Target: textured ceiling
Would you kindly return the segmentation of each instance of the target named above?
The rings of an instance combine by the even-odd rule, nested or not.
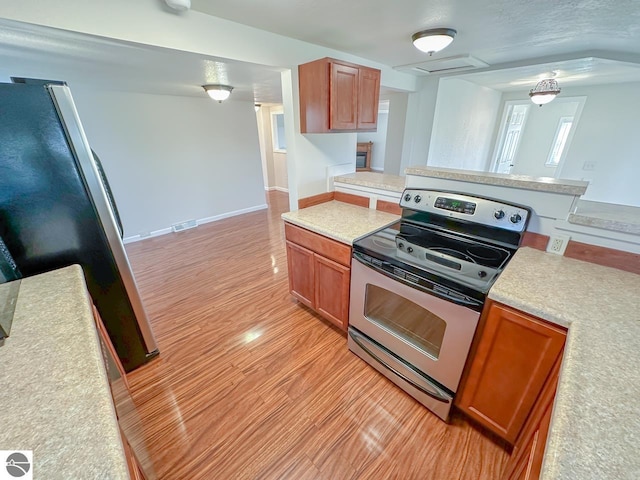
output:
[[[428,28],[447,27],[457,29],[458,33],[452,45],[434,56],[448,56],[470,54],[491,65],[519,60],[591,50],[607,50],[640,54],[640,3],[636,0],[509,0],[396,0],[321,0],[238,0],[230,1],[208,0],[192,0],[192,9],[298,39],[347,52],[392,66],[416,63],[425,60],[425,55],[415,49],[410,40],[411,33]]]
[[[262,0],[192,0],[192,9],[294,38],[336,49],[391,66],[400,66],[459,55],[471,55],[491,65],[496,65],[536,58],[547,59],[554,56],[573,58],[593,56],[574,53],[598,51],[602,57],[621,58],[640,64],[640,0],[585,0],[541,1],[403,0],[394,2],[378,0],[273,0],[269,3]],[[165,94],[196,96],[205,94],[198,85],[227,81],[235,87],[233,98],[264,103],[281,103],[280,69],[165,49],[155,48],[0,19],[0,80],[7,81],[9,76],[43,77],[103,86],[107,88]],[[431,57],[416,50],[410,42],[410,35],[417,30],[443,26],[455,28],[459,32],[452,45]],[[470,80],[486,85],[507,89],[509,84],[528,83],[540,73],[540,67],[497,74],[484,73]],[[635,77],[630,68],[599,64],[593,66],[591,83]],[[585,78],[583,61],[553,65],[575,81]]]

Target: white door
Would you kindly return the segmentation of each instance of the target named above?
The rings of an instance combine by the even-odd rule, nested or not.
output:
[[[512,104],[506,106],[506,110],[503,122],[501,128],[500,140],[498,144],[496,157],[493,171],[496,173],[509,174],[514,165],[514,161],[521,138],[530,104]]]

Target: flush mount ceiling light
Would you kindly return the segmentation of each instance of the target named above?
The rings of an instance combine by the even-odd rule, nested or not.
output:
[[[191,5],[191,0],[165,0],[166,4],[173,9],[179,11],[185,11],[190,9]]]
[[[453,40],[457,32],[453,29],[447,28],[438,28],[434,29],[424,30],[413,34],[412,39],[414,46],[420,50],[431,55],[447,47]]]
[[[530,96],[532,102],[540,106],[541,106],[550,102],[559,94],[561,90],[558,85],[558,82],[554,79],[544,79],[538,83],[534,89],[530,90],[529,96]]]
[[[233,89],[233,87],[226,85],[215,84],[213,85],[203,85],[203,88],[212,99],[217,101],[220,103],[225,100],[229,97]]]

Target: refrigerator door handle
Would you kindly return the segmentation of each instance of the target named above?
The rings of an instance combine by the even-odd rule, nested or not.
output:
[[[100,174],[94,161],[92,151],[85,134],[69,88],[63,85],[47,85],[47,89],[51,97],[68,139],[68,143],[74,153],[78,168],[83,178],[90,195],[109,245],[111,251],[137,320],[138,327],[145,345],[148,354],[157,354],[158,347],[145,311],[125,249],[118,231],[115,215],[109,203],[105,188],[100,179]]]

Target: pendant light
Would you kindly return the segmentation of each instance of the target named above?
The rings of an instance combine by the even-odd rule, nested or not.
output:
[[[554,79],[544,79],[539,82],[534,89],[530,90],[529,96],[534,104],[541,106],[550,102],[559,94],[561,90],[558,85],[558,82]]]
[[[453,40],[457,32],[453,29],[447,28],[437,28],[420,31],[412,35],[412,40],[415,47],[422,51],[431,55],[447,47]]]
[[[216,84],[211,85],[203,85],[203,88],[212,99],[217,101],[221,103],[229,97],[233,89],[233,87],[226,85]]]

